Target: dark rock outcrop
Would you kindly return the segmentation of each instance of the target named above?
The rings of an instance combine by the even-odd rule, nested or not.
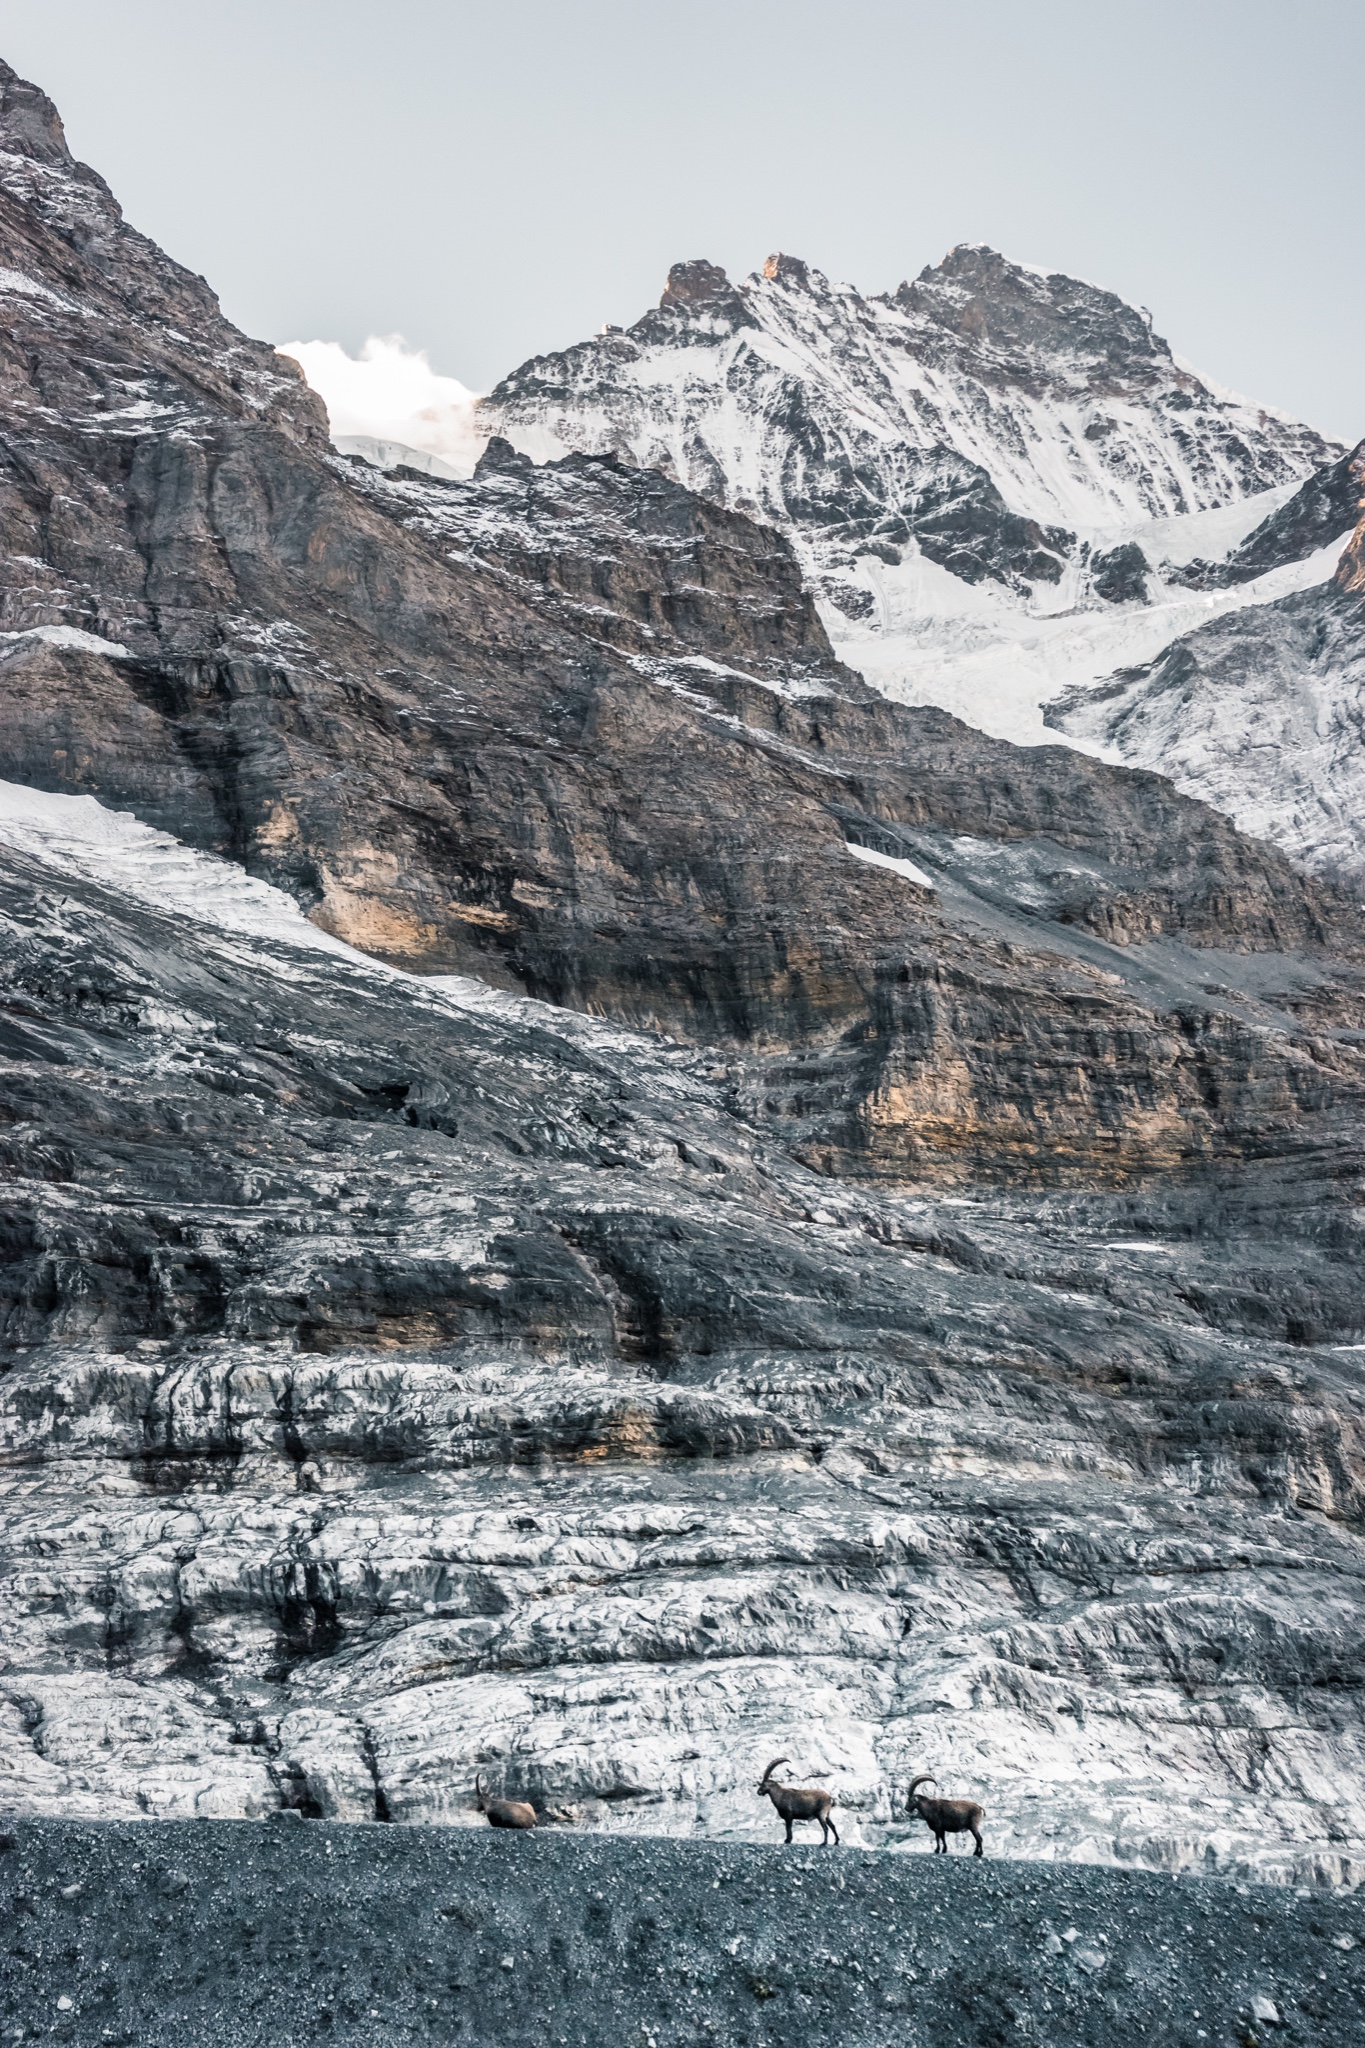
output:
[[[1079,366],[1096,390],[1126,391],[1162,388],[1170,377],[1171,357],[1168,345],[1154,332],[1150,319],[1113,293],[1058,273],[1047,274],[1013,263],[985,245],[958,244],[936,266],[927,266],[913,282],[902,282],[892,301],[937,332],[945,361],[968,353],[982,360],[999,382],[1023,382],[1041,390],[1052,380],[1074,380]]]
[[[666,308],[703,306],[739,312],[742,306],[724,270],[705,259],[696,259],[671,265],[660,304]]]
[[[1150,573],[1150,565],[1141,547],[1131,541],[1103,554],[1092,556],[1090,564],[1093,588],[1100,597],[1110,603],[1144,602],[1147,596],[1147,580]]]

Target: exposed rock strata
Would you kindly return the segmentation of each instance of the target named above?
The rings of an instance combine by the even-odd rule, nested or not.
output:
[[[1359,1230],[1323,1196],[1350,1156],[1300,1153],[1238,1194],[968,1203],[867,1194],[803,1172],[730,1114],[707,1058],[523,1001],[391,975],[295,927],[249,884],[183,876],[179,856],[131,823],[102,839],[11,829],[4,897],[8,1210],[2,1432],[4,1801],[13,1811],[103,1815],[261,1814],[282,1804],[343,1819],[460,1820],[475,1770],[589,1826],[755,1833],[757,1769],[780,1750],[835,1778],[852,1840],[899,1842],[892,1795],[920,1767],[974,1786],[990,1806],[995,1849],[1332,1879],[1359,1874],[1361,1393]]]

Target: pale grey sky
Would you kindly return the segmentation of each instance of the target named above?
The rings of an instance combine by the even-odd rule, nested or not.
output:
[[[876,0],[499,0],[499,4],[337,0],[0,0],[0,53],[59,103],[73,148],[106,175],[133,221],[214,284],[230,317],[263,338],[334,339],[354,351],[368,334],[400,332],[441,371],[482,389],[526,357],[634,318],[656,299],[670,261],[703,254],[741,276],[779,246],[870,292],[890,288],[961,240],[988,242],[1015,258],[1088,277],[1152,308],[1158,329],[1206,374],[1351,440],[1365,432],[1360,336],[1365,313],[1358,170],[1365,8],[1332,0],[1042,0],[953,4]]]

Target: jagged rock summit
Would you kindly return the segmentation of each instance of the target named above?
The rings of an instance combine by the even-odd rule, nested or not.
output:
[[[1063,274],[1045,272],[1013,262],[985,245],[958,244],[935,266],[926,266],[913,283],[902,283],[889,301],[928,327],[943,329],[946,347],[963,359],[970,358],[979,374],[1019,383],[1054,381],[1057,387],[1118,392],[1170,387],[1198,390],[1198,381],[1178,368],[1168,344],[1155,333],[1150,315],[1125,303],[1117,294]]]

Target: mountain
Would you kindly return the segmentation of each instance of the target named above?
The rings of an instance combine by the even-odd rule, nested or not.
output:
[[[1352,769],[1359,688],[1345,679],[1335,738],[1312,736],[1315,681],[1296,712],[1275,721],[1276,747],[1251,760],[1241,712],[1193,711],[1128,715],[1130,674],[1183,675],[1185,637],[1198,628],[1200,647],[1254,648],[1256,623],[1210,623],[1283,602],[1287,621],[1315,610],[1297,595],[1327,584],[1357,515],[1356,460],[1302,425],[1210,388],[1171,352],[1146,315],[1094,286],[1011,263],[990,250],[964,245],[891,295],[868,298],[784,254],[738,285],[705,261],[674,265],[660,305],[630,327],[526,364],[498,385],[480,407],[484,424],[538,459],[576,449],[655,467],[720,502],[770,520],[792,538],[837,653],[891,700],[941,707],[998,736],[1036,745],[1053,733],[1176,777],[1181,787],[1322,866],[1356,845]]]
[[[913,535],[925,557],[972,583],[1058,584],[1079,533],[1212,509],[1301,478],[1336,453],[1311,429],[1214,392],[1178,363],[1146,319],[1108,291],[1010,263],[989,249],[963,245],[894,294],[866,299],[794,257],[779,255],[738,286],[706,261],[674,265],[660,305],[625,332],[610,331],[559,355],[531,360],[492,390],[480,409],[484,420],[535,455],[607,451],[802,534],[831,580],[871,542],[892,554]]]
[[[474,1771],[589,1825],[673,1832],[770,1830],[747,1789],[778,1750],[835,1775],[853,1836],[903,1846],[893,1795],[916,1765],[983,1792],[1012,1850],[1332,1881],[1360,1870],[1358,1189],[1365,1113],[1365,930],[1357,902],[1163,781],[1057,746],[1020,750],[935,711],[892,704],[836,659],[789,536],[658,471],[582,450],[537,465],[499,436],[467,482],[333,451],[319,405],[287,363],[226,324],[208,290],[127,226],[102,180],[70,159],[51,103],[0,70],[0,776],[0,1156],[7,1176],[0,1360],[0,1761],[11,1811],[467,1820]]]
[[[9,466],[0,480],[0,542],[7,556],[0,772],[15,782],[101,797],[292,892],[319,925],[362,949],[421,972],[457,972],[741,1053],[735,1098],[770,1105],[809,1160],[876,1175],[1107,1176],[1260,1150],[1261,1097],[1316,1099],[1292,1034],[1253,1058],[1170,1027],[1174,988],[1203,1000],[1199,948],[1354,955],[1361,914],[1152,777],[1132,778],[1060,747],[1021,754],[934,713],[900,710],[837,663],[784,537],[655,473],[575,454],[540,469],[494,445],[469,484],[372,466],[330,450],[320,409],[287,360],[233,335],[206,291],[126,226],[104,185],[66,157],[55,115],[13,82],[10,150],[0,168],[13,337],[2,392]],[[1129,941],[1168,939],[1174,979],[1130,967]],[[859,856],[908,861],[921,879]],[[1209,1078],[1230,1058],[1239,1085]]]

